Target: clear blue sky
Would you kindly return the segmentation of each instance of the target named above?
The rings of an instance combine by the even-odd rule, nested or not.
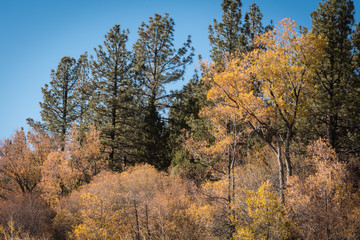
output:
[[[103,42],[104,36],[114,24],[120,24],[122,28],[130,28],[130,47],[137,37],[137,29],[140,24],[156,13],[163,14],[168,12],[175,22],[175,39],[178,46],[186,40],[187,35],[191,35],[196,54],[207,58],[209,53],[208,26],[212,23],[214,18],[221,19],[221,0],[79,0],[1,0],[0,5],[0,27],[1,31],[0,48],[0,139],[8,137],[21,127],[27,129],[25,119],[30,117],[41,121],[39,103],[42,99],[41,88],[50,81],[50,69],[56,69],[58,63],[63,56],[71,56],[77,58],[85,51],[92,53],[93,49]],[[258,4],[264,16],[264,23],[267,24],[271,18],[276,22],[286,17],[292,18],[299,24],[310,27],[311,23],[310,13],[318,7],[318,0],[243,0],[243,13],[253,1]],[[185,82],[193,73],[194,64],[187,71]],[[360,0],[355,0],[355,9],[360,11]],[[356,13],[356,21],[359,22],[359,13]],[[179,89],[184,82],[177,84]]]

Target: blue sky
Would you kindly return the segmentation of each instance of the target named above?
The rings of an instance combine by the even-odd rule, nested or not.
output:
[[[41,121],[39,103],[42,99],[41,87],[50,81],[50,69],[56,69],[58,63],[63,56],[69,56],[77,58],[87,50],[91,55],[94,48],[103,42],[104,36],[113,25],[120,24],[122,28],[130,29],[130,37],[129,48],[137,38],[137,29],[140,24],[156,13],[163,14],[168,12],[175,22],[175,39],[178,47],[186,40],[187,35],[191,35],[196,55],[201,54],[205,59],[209,55],[208,26],[212,23],[214,18],[221,19],[221,0],[110,0],[1,0],[0,5],[0,27],[1,31],[0,50],[0,139],[7,138],[22,126],[27,130],[25,118],[30,117]],[[318,7],[318,0],[243,0],[243,12],[245,12],[250,4],[254,2],[258,4],[264,16],[264,23],[268,24],[271,18],[275,23],[285,17],[289,17],[295,20],[298,24],[310,27],[311,23],[310,13]],[[184,82],[180,82],[176,85],[179,89],[192,74],[196,63],[187,70]],[[360,11],[360,0],[355,0],[355,9]],[[359,13],[356,13],[356,21],[359,22]]]

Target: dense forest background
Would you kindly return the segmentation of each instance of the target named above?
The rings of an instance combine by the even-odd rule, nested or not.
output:
[[[168,14],[152,16],[138,28],[138,38],[131,47],[128,43],[129,31],[116,24],[106,34],[103,42],[90,55],[86,52],[76,59],[67,55],[61,59],[56,70],[52,70],[49,83],[42,87],[41,120],[27,119],[30,131],[19,130],[13,136],[0,141],[0,234],[3,239],[360,239],[360,85],[360,27],[354,20],[355,10],[353,0],[323,0],[311,14],[312,24],[310,29],[299,26],[291,19],[284,19],[277,23],[263,23],[260,8],[255,3],[243,11],[241,0],[222,0],[222,19],[214,21],[209,27],[209,36],[211,61],[196,60],[190,36],[179,49],[174,46],[175,22]],[[182,89],[169,91],[168,85],[183,78],[186,68],[194,61],[199,61],[200,66]]]

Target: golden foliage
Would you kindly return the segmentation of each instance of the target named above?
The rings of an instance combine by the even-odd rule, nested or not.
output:
[[[62,200],[61,207],[62,207],[61,214],[56,217],[54,221],[59,223],[60,219],[65,219],[71,226],[62,226],[74,230],[69,235],[75,239],[119,239],[136,238],[159,239],[203,239],[204,233],[202,228],[191,213],[191,205],[195,203],[191,193],[189,191],[192,186],[174,176],[168,176],[159,172],[153,167],[149,165],[140,165],[128,169],[128,171],[121,173],[112,173],[104,171],[94,177],[92,181]]]
[[[46,154],[42,148],[42,144],[34,144],[33,148],[31,148],[31,142],[34,138],[31,133],[29,139],[28,139],[23,130],[15,132],[17,133],[9,139],[0,142],[0,174],[3,193],[2,192],[3,197],[9,192],[33,192],[41,178],[41,167],[44,155]],[[43,154],[39,152],[43,150]]]
[[[260,126],[264,124],[268,124],[275,125],[282,121],[288,124],[294,123],[298,114],[303,114],[303,107],[306,103],[306,98],[303,97],[306,92],[317,65],[321,59],[323,52],[323,48],[326,43],[323,39],[316,37],[311,33],[299,35],[296,31],[296,26],[295,22],[288,19],[283,19],[275,29],[257,37],[254,42],[260,47],[251,52],[242,54],[240,57],[231,61],[226,65],[225,70],[219,72],[214,69],[210,78],[205,79],[211,86],[207,96],[209,100],[213,101],[220,107],[216,108],[223,113],[232,113],[239,119],[245,118],[255,126]]]
[[[358,204],[358,194],[354,193],[348,178],[348,172],[344,163],[339,162],[335,152],[327,143],[320,139],[309,146],[307,164],[314,168],[314,172],[302,177],[298,176],[291,177],[288,182],[289,187],[286,192],[287,204],[292,217],[297,223],[294,229],[295,233],[307,239],[340,239],[342,238],[355,239],[350,236],[355,233],[354,227],[360,222],[351,217],[359,208],[352,209]]]
[[[272,191],[271,185],[268,180],[262,184],[257,191],[248,191],[248,195],[246,201],[248,207],[247,210],[250,221],[246,222],[240,222],[236,223],[236,231],[234,235],[234,239],[286,239],[290,236],[288,228],[289,228],[290,221],[287,217],[285,211],[285,206],[280,201],[276,193]]]
[[[100,132],[95,129],[92,125],[86,134],[81,144],[80,139],[79,132],[75,124],[67,137],[68,140],[64,151],[59,150],[51,152],[47,157],[43,164],[41,171],[42,177],[40,185],[44,197],[53,207],[57,207],[59,200],[62,196],[66,195],[81,185],[89,182],[91,178],[100,172],[100,170],[105,168],[105,163],[106,155],[101,152],[102,146],[100,142]]]

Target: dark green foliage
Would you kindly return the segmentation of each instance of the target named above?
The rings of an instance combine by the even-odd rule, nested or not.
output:
[[[270,25],[264,28],[261,21],[263,16],[260,11],[259,7],[254,3],[249,7],[249,12],[246,12],[243,23],[241,8],[242,4],[241,0],[223,0],[222,4],[221,4],[223,12],[222,18],[222,22],[219,22],[214,18],[214,24],[209,26],[209,37],[211,48],[211,58],[215,63],[219,63],[223,62],[223,58],[226,57],[232,58],[238,53],[247,51],[252,49],[252,41],[256,35],[264,32],[264,30],[268,30],[273,27]]]
[[[209,137],[209,133],[207,131],[206,119],[202,118],[200,114],[201,109],[207,105],[206,96],[207,88],[196,73],[193,78],[184,86],[182,90],[176,92],[176,96],[172,101],[172,105],[169,112],[169,124],[170,134],[169,143],[171,150],[172,165],[177,168],[181,168],[181,169],[187,177],[195,179],[204,167],[196,163],[196,162],[182,145],[182,139],[181,135],[184,134],[184,130],[197,135],[200,139]]]
[[[189,122],[194,119],[199,119],[199,113],[201,109],[205,106],[206,100],[206,88],[203,82],[198,78],[200,77],[196,74],[190,79],[189,83],[185,85],[180,91],[176,91],[175,97],[172,101],[172,105],[169,112],[169,124],[173,130],[176,130],[179,135],[182,129],[190,130]]]
[[[78,120],[77,120],[81,136],[83,137],[84,133],[88,130],[89,126],[95,124],[94,119],[95,114],[94,109],[95,100],[93,97],[95,89],[95,85],[92,82],[90,78],[90,63],[88,58],[88,54],[86,52],[78,58],[78,82],[76,92],[77,90],[78,105],[76,109]]]
[[[234,55],[237,51],[241,52],[245,50],[246,40],[245,36],[243,32],[242,19],[242,15],[241,10],[242,4],[241,0],[224,0],[222,4],[221,4],[223,12],[222,18],[222,22],[218,23],[216,19],[214,19],[214,24],[209,26],[209,34],[210,45],[212,46],[211,53],[211,57],[214,62],[222,62],[224,56],[229,55],[230,57]]]
[[[166,13],[164,17],[156,13],[154,17],[150,17],[148,24],[142,23],[138,30],[139,38],[134,45],[134,51],[135,69],[143,85],[146,99],[147,101],[147,105],[156,105],[156,109],[159,110],[167,106],[167,101],[169,97],[165,90],[165,85],[169,83],[174,82],[182,78],[185,72],[185,67],[192,62],[193,52],[190,36],[180,49],[176,49],[174,46],[174,21]]]
[[[150,105],[145,109],[145,113],[143,125],[141,131],[141,144],[139,145],[138,152],[139,161],[148,163],[154,166],[158,169],[162,170],[166,170],[170,165],[169,154],[170,150],[167,141],[169,134],[164,122],[155,107],[155,105]]]
[[[353,151],[355,146],[359,152],[359,143],[359,114],[360,110],[358,102],[360,98],[360,84],[358,54],[359,54],[359,46],[358,29],[355,29],[354,20],[354,5],[352,0],[326,0],[319,4],[319,8],[311,14],[313,23],[312,30],[316,33],[321,34],[327,39],[328,43],[325,59],[317,72],[316,78],[314,79],[316,88],[314,95],[314,103],[312,109],[313,112],[309,120],[316,134],[327,138],[330,145],[340,151],[350,151],[350,145]],[[312,116],[316,116],[315,120]]]
[[[243,30],[246,37],[247,50],[251,50],[254,46],[253,45],[253,41],[256,36],[263,33],[273,29],[272,21],[268,26],[264,27],[263,28],[262,20],[263,16],[258,6],[254,3],[249,6],[249,11],[245,13]]]
[[[193,52],[190,36],[180,49],[174,48],[174,20],[166,14],[162,16],[156,13],[155,16],[150,18],[148,23],[142,23],[138,30],[139,38],[134,45],[134,56],[135,70],[143,88],[144,111],[144,118],[142,138],[143,145],[139,152],[141,161],[151,163],[162,170],[170,164],[167,142],[167,136],[164,121],[160,118],[159,111],[167,108],[169,104],[169,97],[172,95],[166,93],[165,88],[166,84],[174,82],[182,78],[185,72],[185,67],[192,62]]]
[[[77,98],[76,85],[78,81],[78,66],[75,59],[70,57],[63,57],[60,62],[56,71],[52,69],[51,76],[52,80],[50,82],[50,86],[46,84],[44,88],[42,88],[43,98],[43,102],[40,102],[41,109],[41,116],[47,128],[52,132],[60,136],[63,143],[65,139],[65,135],[71,124],[73,122],[78,118],[76,108],[78,103]]]
[[[110,167],[113,169],[121,170],[128,160],[128,156],[133,154],[135,137],[138,126],[138,112],[137,105],[138,99],[136,93],[136,84],[132,75],[132,53],[126,49],[126,44],[128,40],[128,30],[121,30],[119,25],[115,25],[105,36],[104,45],[95,49],[96,55],[96,60],[92,61],[92,68],[96,90],[97,105],[96,106],[96,121],[102,132],[102,138],[105,145],[110,147]]]

